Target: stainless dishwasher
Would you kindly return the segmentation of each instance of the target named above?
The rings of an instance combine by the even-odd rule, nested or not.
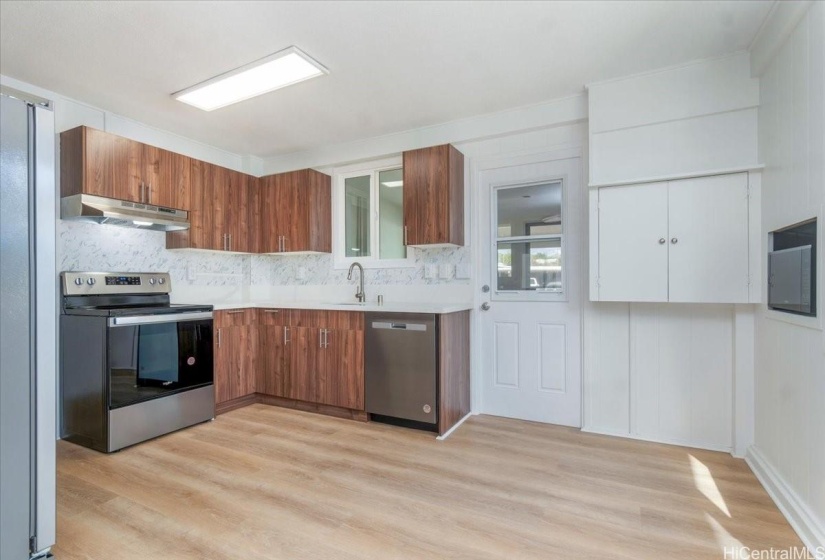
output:
[[[365,316],[366,322],[365,347],[365,400],[366,410],[374,420],[384,421],[426,429],[435,429],[437,424],[437,350],[436,315],[429,314],[367,312]]]

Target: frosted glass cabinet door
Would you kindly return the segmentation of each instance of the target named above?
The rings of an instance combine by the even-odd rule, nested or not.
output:
[[[735,174],[671,181],[669,185],[669,302],[748,303],[749,248],[748,237],[748,173]]]
[[[599,301],[663,302],[668,300],[668,192],[667,183],[651,183],[621,187],[610,187],[599,189]]]

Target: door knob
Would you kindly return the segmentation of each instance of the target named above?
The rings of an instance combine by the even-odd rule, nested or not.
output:
[[[491,290],[490,289],[489,285],[483,285],[481,289],[481,290],[483,293],[487,293]]]
[[[484,311],[488,311],[490,308],[491,307],[489,303],[488,302],[484,302],[480,307],[481,310]]]

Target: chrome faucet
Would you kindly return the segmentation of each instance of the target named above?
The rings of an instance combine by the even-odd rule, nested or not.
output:
[[[359,278],[359,285],[358,290],[355,295],[357,301],[363,303],[366,299],[364,291],[364,273],[363,268],[361,264],[357,262],[353,262],[350,267],[348,272],[347,281],[352,279],[353,270],[356,266],[358,268],[360,273]]]

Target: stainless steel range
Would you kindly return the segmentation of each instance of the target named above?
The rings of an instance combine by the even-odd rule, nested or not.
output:
[[[111,452],[195,424],[214,418],[213,335],[212,305],[176,305],[170,303],[171,281],[167,273],[62,272],[61,277],[63,299],[60,324],[61,360],[62,438],[103,452]]]

